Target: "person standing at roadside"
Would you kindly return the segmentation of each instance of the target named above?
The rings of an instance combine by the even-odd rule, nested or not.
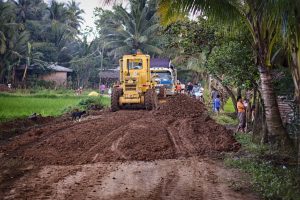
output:
[[[236,132],[239,132],[241,130],[244,134],[245,130],[245,107],[243,103],[243,100],[241,96],[240,95],[237,99],[237,104],[238,116],[239,124]]]
[[[176,93],[179,94],[181,93],[181,85],[179,81],[176,86]]]
[[[187,86],[187,92],[189,96],[191,96],[193,88],[193,86],[191,82],[189,82]]]
[[[108,90],[108,95],[111,96],[112,92],[112,88],[110,86]]]
[[[181,83],[181,93],[184,94],[185,92],[185,84],[183,83]]]
[[[218,97],[216,96],[219,95],[217,89],[216,91],[213,87],[211,94],[212,101],[213,100]]]
[[[215,110],[215,106],[214,101],[217,97],[217,95],[219,95],[218,91],[213,88],[212,89],[211,95],[213,107],[213,113]]]
[[[100,94],[103,95],[105,91],[106,87],[104,84],[101,84],[100,87]]]
[[[214,105],[215,111],[214,109],[215,112],[219,113],[221,105],[220,94],[219,96],[218,94],[214,100]]]

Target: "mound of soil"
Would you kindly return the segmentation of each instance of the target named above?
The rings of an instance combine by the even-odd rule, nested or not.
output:
[[[223,125],[217,124],[214,120],[210,118],[208,114],[204,104],[200,101],[189,97],[185,95],[176,95],[169,98],[165,104],[161,105],[159,110],[155,112],[155,115],[162,120],[170,117],[171,116],[175,117],[177,121],[176,127],[180,127],[179,132],[181,131],[193,144],[193,145],[197,150],[198,153],[207,153],[213,151],[236,151],[240,148],[240,144],[236,141],[231,130],[226,129]]]
[[[176,95],[168,98],[166,103],[163,104],[159,106],[159,110],[155,112],[156,117],[157,116],[162,115],[170,115],[177,118],[192,117],[200,117],[207,111],[204,104],[200,102],[200,101],[189,97],[185,95]]]
[[[172,143],[169,138],[169,134],[166,128],[159,123],[154,119],[148,118],[150,119],[143,120],[143,123],[132,123],[121,139],[121,140],[117,141],[118,146],[119,150],[123,153],[124,158],[128,160],[142,160],[146,161],[160,159],[169,159],[174,158],[175,154],[174,147],[173,149]]]
[[[232,132],[217,123],[209,117],[205,108],[201,102],[184,95],[176,95],[176,96],[168,98],[166,103],[161,105],[159,110],[155,111],[137,110],[123,110],[116,112],[103,112],[95,117],[78,122],[68,120],[60,121],[55,121],[41,126],[33,127],[25,133],[14,138],[8,144],[0,146],[0,153],[13,157],[17,157],[32,162],[36,165],[62,165],[83,164],[97,162],[108,162],[120,160],[138,160],[147,161],[161,159],[168,159],[198,155],[208,154],[223,151],[234,151],[239,149],[239,145],[234,138]],[[21,124],[15,124],[16,127]]]
[[[0,141],[3,140],[5,140],[15,136],[21,134],[25,131],[34,126],[41,125],[48,123],[51,123],[54,119],[54,117],[46,117],[38,116],[34,119],[28,119],[30,118],[21,119],[17,119],[6,122],[0,123]]]

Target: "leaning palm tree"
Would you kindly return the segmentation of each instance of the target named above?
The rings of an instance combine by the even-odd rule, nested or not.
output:
[[[154,55],[162,53],[162,50],[158,47],[161,41],[161,37],[157,33],[159,32],[160,26],[157,16],[155,14],[154,8],[148,5],[146,0],[141,1],[131,1],[130,4],[130,11],[129,11],[121,6],[114,6],[114,11],[109,19],[105,20],[105,23],[100,30],[100,34],[103,38],[106,44],[106,48],[111,49],[110,53],[118,56],[123,54],[132,52],[133,50],[137,50],[139,49],[146,53]]]
[[[279,28],[281,24],[281,16],[273,12],[278,6],[277,1],[269,0],[218,0],[201,0],[197,1],[191,0],[161,0],[160,5],[160,12],[164,22],[178,13],[185,13],[190,12],[194,13],[198,12],[223,22],[231,24],[238,23],[241,21],[246,24],[252,36],[252,42],[253,50],[256,55],[256,64],[259,71],[262,89],[262,94],[265,106],[267,127],[270,135],[270,139],[274,141],[274,145],[283,147],[287,144],[290,144],[288,135],[283,126],[278,107],[276,95],[273,86],[271,72],[272,65],[271,60],[274,45],[279,35]]]

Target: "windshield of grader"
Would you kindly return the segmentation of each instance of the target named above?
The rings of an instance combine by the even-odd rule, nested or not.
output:
[[[127,63],[128,65],[128,69],[131,70],[139,70],[143,68],[142,63],[142,59],[129,59]]]

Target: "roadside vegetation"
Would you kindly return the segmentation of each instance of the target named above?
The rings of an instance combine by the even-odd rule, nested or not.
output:
[[[11,120],[17,118],[24,118],[29,116],[35,113],[40,114],[43,116],[59,116],[65,113],[76,109],[81,110],[88,109],[92,106],[101,107],[105,106],[109,106],[110,101],[108,97],[88,97],[86,92],[79,96],[74,96],[73,91],[65,90],[61,91],[42,90],[38,92],[23,91],[19,91],[16,93],[0,93],[0,121],[6,121]]]
[[[300,187],[296,182],[294,168],[296,162],[300,168],[300,25],[300,5],[297,0],[239,0],[205,1],[183,0],[128,0],[126,6],[115,0],[106,0],[105,3],[111,3],[111,8],[106,10],[100,5],[94,10],[95,29],[88,27],[83,30],[83,11],[75,0],[63,3],[53,0],[48,3],[44,0],[10,0],[0,2],[0,84],[10,85],[14,88],[38,88],[18,91],[12,94],[4,93],[0,95],[0,122],[20,117],[26,117],[35,112],[44,115],[57,116],[75,109],[81,110],[110,104],[107,98],[87,97],[87,90],[80,96],[75,96],[73,89],[82,88],[97,88],[101,82],[111,86],[113,81],[106,77],[101,77],[105,69],[118,68],[120,56],[139,50],[153,58],[170,58],[178,72],[178,79],[183,83],[201,83],[205,90],[206,103],[210,113],[217,122],[233,130],[237,124],[237,97],[241,96],[247,105],[247,128],[249,133],[236,136],[242,145],[241,154],[230,157],[225,161],[231,166],[237,167],[251,174],[254,186],[267,199],[297,199],[298,190],[290,188]],[[40,74],[47,73],[47,66],[54,63],[72,69],[73,73],[68,77],[67,84],[70,90],[45,90],[56,86],[38,81],[38,75],[27,73],[27,68],[38,70]],[[211,90],[216,90],[220,95],[223,107],[220,114],[212,113]],[[91,42],[87,41],[90,35],[95,35]],[[299,161],[292,161],[295,157]]]
[[[300,200],[300,179],[296,163],[292,164],[287,162],[284,157],[278,157],[275,155],[270,154],[269,146],[254,143],[250,134],[237,133],[235,137],[236,137],[237,141],[241,143],[242,146],[239,152],[227,155],[224,162],[227,166],[237,168],[249,174],[251,178],[251,183],[254,189],[261,194],[264,199]]]
[[[281,155],[273,154],[270,149],[270,145],[253,142],[253,136],[251,132],[246,133],[236,133],[235,136],[236,140],[241,144],[241,148],[238,152],[226,154],[224,160],[225,165],[232,168],[236,168],[250,175],[250,182],[254,190],[260,194],[263,199],[278,200],[276,199],[289,200],[296,200],[300,199],[300,179],[297,163],[292,161],[288,158]],[[216,120],[216,122],[225,126],[235,131],[238,121],[230,111],[235,111],[230,109],[232,103],[230,98],[225,105],[223,111],[217,115],[212,113],[212,117]],[[238,189],[239,185],[233,186]]]

